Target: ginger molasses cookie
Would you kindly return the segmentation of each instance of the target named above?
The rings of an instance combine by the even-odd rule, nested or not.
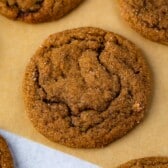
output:
[[[168,44],[168,1],[166,0],[119,0],[120,3],[122,16],[126,19],[132,28],[134,29],[142,35],[151,40],[162,43],[167,44]]]
[[[23,87],[25,104],[27,112],[36,129],[51,140],[71,147],[89,148],[102,147],[121,137],[138,124],[143,119],[149,100],[151,89],[151,77],[148,65],[140,52],[134,44],[119,35],[98,28],[84,27],[65,31],[51,35],[43,44],[32,58],[27,67],[25,74]]]
[[[168,168],[168,157],[148,157],[146,158],[138,159],[130,161],[118,167],[119,168]]]
[[[10,152],[10,151],[6,142],[2,136],[0,136],[0,168],[14,168],[14,165],[11,153]]]
[[[24,21],[26,22],[33,23],[37,23],[41,22],[54,20],[58,19],[66,14],[79,5],[83,0],[56,0],[58,1],[52,0],[0,0],[0,13],[5,16],[11,19]]]

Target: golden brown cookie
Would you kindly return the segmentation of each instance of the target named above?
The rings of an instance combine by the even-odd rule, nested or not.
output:
[[[118,167],[119,168],[168,168],[168,157],[146,157],[148,158],[143,158],[130,161]]]
[[[133,43],[118,35],[101,29],[89,27],[68,30],[51,35],[38,50],[32,58],[27,67],[25,74],[23,87],[25,104],[28,115],[36,128],[44,135],[51,140],[71,147],[89,148],[102,147],[123,136],[134,127],[141,122],[148,105],[151,89],[151,76],[148,65],[141,53]]]
[[[14,168],[14,165],[11,153],[10,152],[10,151],[6,142],[2,136],[0,136],[0,168]]]
[[[36,23],[54,20],[58,19],[65,15],[80,4],[83,0],[38,0],[0,0],[0,13],[5,16],[11,19],[24,21],[27,22],[32,23]]]
[[[168,1],[166,0],[119,0],[121,8],[121,14],[130,25],[130,26],[142,35],[147,38],[154,41],[166,44],[168,44]]]

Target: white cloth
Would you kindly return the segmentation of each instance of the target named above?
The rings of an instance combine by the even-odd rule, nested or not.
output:
[[[31,141],[13,134],[7,132],[3,130],[0,130],[0,134],[7,140],[12,152],[13,151],[16,168],[98,168],[98,166],[92,164],[72,156],[68,155],[56,150],[52,149],[40,144]]]

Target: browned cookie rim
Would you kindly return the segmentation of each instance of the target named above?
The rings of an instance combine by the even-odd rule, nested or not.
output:
[[[160,7],[157,8],[159,9],[154,9],[149,11],[147,10],[150,10],[145,7],[146,3],[150,3],[143,0],[139,1],[134,1],[134,3],[136,2],[137,4],[139,2],[144,3],[138,6],[138,4],[135,7],[132,2],[132,5],[131,3],[129,4],[128,0],[119,0],[121,14],[122,16],[128,23],[132,28],[143,36],[153,41],[162,43],[167,45],[168,43],[168,24],[167,27],[163,27],[163,25],[159,25],[166,19],[167,14],[161,16],[153,13],[151,12],[156,12],[156,10],[160,10],[163,8],[164,11],[164,5]],[[168,10],[168,4],[166,5]],[[155,7],[153,4],[153,8]],[[147,18],[148,16],[148,20]],[[151,19],[151,23],[150,21]]]
[[[2,2],[6,0],[2,0],[1,2],[0,0],[0,13],[5,16],[11,19],[15,20],[19,20],[30,23],[38,23],[56,20],[62,17],[68,13],[80,4],[83,0],[61,0],[57,1],[53,0],[43,0],[35,2],[35,4],[32,4],[32,8],[30,5],[30,8],[27,8],[25,4],[22,8],[22,6],[21,5],[20,7],[18,2],[14,2],[12,5],[7,2]]]
[[[0,135],[0,167],[3,168],[14,168],[14,165],[12,156],[7,143],[4,138]]]
[[[131,168],[135,166],[141,166],[139,167],[150,166],[156,166],[154,165],[158,166],[160,165],[165,166],[163,165],[168,166],[168,157],[146,157],[144,158],[136,159],[126,162],[128,163],[123,164],[116,168]]]
[[[56,142],[72,147],[83,147],[87,148],[100,147],[104,146],[121,137],[124,135],[142,120],[144,116],[144,112],[146,111],[151,91],[151,75],[148,66],[146,62],[137,48],[129,41],[122,37],[111,32],[105,31],[101,29],[95,28],[87,27],[85,28],[80,28],[76,29],[68,30],[58,33],[52,35],[45,41],[41,47],[32,58],[26,70],[23,87],[26,109],[31,120],[36,128],[44,135],[48,138]],[[36,72],[36,63],[52,48],[60,48],[64,45],[73,45],[69,48],[73,48],[75,43],[83,40],[86,44],[83,50],[87,49],[87,37],[90,45],[90,43],[98,42],[94,39],[99,38],[100,49],[96,47],[96,52],[100,52],[102,45],[102,39],[107,39],[105,48],[109,48],[104,52],[114,52],[113,54],[115,55],[115,50],[120,53],[120,58],[121,60],[117,63],[118,67],[122,66],[128,68],[128,70],[122,70],[122,73],[127,74],[132,74],[131,80],[137,83],[137,88],[143,88],[138,94],[142,96],[143,98],[142,102],[137,100],[132,108],[134,108],[134,110],[129,111],[127,115],[127,119],[123,119],[122,113],[118,111],[112,113],[108,110],[107,114],[100,111],[97,116],[103,113],[104,117],[102,115],[103,122],[107,124],[110,120],[111,121],[108,127],[103,130],[105,133],[103,134],[99,128],[99,121],[98,126],[97,135],[91,136],[94,135],[90,132],[96,132],[95,128],[90,127],[86,130],[90,137],[85,137],[85,132],[80,135],[79,130],[72,130],[71,127],[75,126],[71,123],[70,123],[70,129],[60,130],[61,128],[51,131],[52,127],[56,127],[49,121],[44,121],[42,115],[48,115],[48,118],[53,119],[48,111],[46,114],[39,112],[36,106],[36,102],[47,111],[47,103],[49,107],[52,103],[45,100],[42,104],[42,97],[40,98],[34,93],[37,93],[34,88],[40,88],[40,94],[44,95],[46,93],[42,93],[39,84],[34,84],[39,80],[38,77],[39,72]],[[136,57],[134,61],[140,62],[131,68],[132,64],[125,58],[129,55],[124,56],[124,52],[128,54],[133,57]],[[111,125],[117,116],[120,116],[122,120],[115,126]],[[122,89],[122,95],[127,95],[125,96],[131,97],[131,92],[125,93]],[[125,102],[126,104],[123,103],[123,106],[127,106],[130,102]],[[138,80],[134,78],[139,74]],[[124,76],[122,76],[122,80],[125,81]],[[113,103],[116,107],[118,103]],[[49,124],[46,127],[44,123]],[[117,59],[116,55],[113,59]],[[118,99],[123,101],[121,97]],[[107,61],[102,64],[107,64]],[[62,105],[65,103],[61,101]],[[94,118],[97,117],[93,114]],[[127,65],[124,65],[124,61]],[[125,97],[123,99],[127,101]],[[41,65],[46,63],[43,62]],[[81,45],[76,45],[79,47]],[[117,98],[119,96],[116,94]],[[134,112],[136,110],[139,112]],[[128,117],[130,115],[131,113],[131,117]],[[112,116],[109,118],[110,114]],[[123,55],[121,54],[123,51]]]

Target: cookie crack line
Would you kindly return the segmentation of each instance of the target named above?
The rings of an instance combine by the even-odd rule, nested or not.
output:
[[[71,113],[71,109],[66,102],[60,101],[56,101],[45,98],[43,98],[42,101],[50,107],[50,105],[55,104],[61,104],[59,103],[66,105],[67,108],[69,113],[68,117],[70,117],[71,118],[70,125],[71,127],[75,127],[75,126],[72,121],[72,118],[73,116],[78,117],[80,117],[81,113],[77,114],[78,115],[73,115],[73,113]],[[82,132],[86,132],[85,133],[89,131],[91,129],[97,126],[102,123],[107,119],[109,118],[104,118],[100,121],[102,122],[99,122],[93,125],[94,126],[89,126],[88,128],[84,129],[82,129]],[[43,87],[43,86],[40,85],[39,78],[39,72],[37,67],[36,66],[36,71],[38,75],[36,75],[36,83],[39,88],[43,90],[46,94],[47,96],[47,93]],[[112,100],[108,102],[107,108],[102,111],[104,111],[108,110],[108,109],[111,104],[113,100]],[[115,99],[118,98],[121,92],[121,88],[119,90],[119,91],[116,96]],[[83,109],[83,111],[89,111],[93,109],[91,109]],[[108,69],[107,72],[109,72]],[[120,83],[120,88],[121,86],[121,85]],[[102,65],[104,66],[103,63]],[[109,132],[111,131],[110,129]]]
[[[111,73],[101,61],[100,58],[99,58],[105,47],[103,46],[104,47],[100,47],[98,50],[98,54],[97,59],[99,64],[103,67],[107,74],[108,73],[110,76],[111,74]],[[121,86],[120,77],[116,74],[114,73],[112,74],[118,76],[119,82],[119,89],[118,91],[113,99],[113,100],[107,102],[107,107],[100,112],[102,112],[107,110],[112,102],[113,101],[120,95],[121,91]],[[40,84],[39,79],[39,74],[40,76],[39,71],[37,66],[36,68],[36,75],[34,76],[36,76],[35,80],[36,78],[36,83],[40,90],[41,89],[42,89],[46,96],[47,98],[47,93],[42,85]],[[60,101],[57,101],[46,98],[44,98],[41,100],[45,103],[50,105],[55,104],[59,104],[60,102]],[[70,112],[72,111],[71,109],[66,102],[62,101],[61,101],[62,104],[66,105],[69,111],[72,115],[72,116],[74,115]],[[82,110],[82,111],[81,110],[79,114],[75,115],[73,116],[77,116],[80,115],[81,112],[83,111],[87,111],[94,110],[90,108],[86,108]],[[71,44],[74,40],[77,40],[77,38],[72,38],[74,39],[70,41],[72,42],[68,42],[67,44]],[[52,50],[53,49],[56,47],[52,46]],[[89,47],[88,50],[90,50]],[[49,51],[48,49],[47,51]],[[94,51],[93,49],[92,51]]]
[[[105,40],[104,37],[106,34],[103,37],[103,42],[100,43],[100,47],[97,48],[99,49],[94,50],[90,48],[85,48],[85,51],[89,50],[90,51],[96,52],[98,53],[97,58],[99,64],[103,67],[107,74],[108,73],[110,76],[111,74],[111,73],[100,60],[99,58],[101,54],[104,50],[105,46],[104,45]],[[73,43],[75,41],[82,42],[80,41],[93,42],[98,42],[95,40],[88,40],[83,38],[71,37],[72,38],[65,43],[65,44],[69,44],[69,45]],[[61,45],[57,46],[55,46],[51,45],[48,49],[47,47],[45,51],[48,52],[56,48],[62,47]],[[49,102],[48,103],[50,102],[52,104],[58,102],[50,99],[45,98],[45,102]],[[118,84],[120,85],[120,89],[119,90],[116,94],[116,95],[113,99],[113,100],[118,97],[120,93],[121,85],[122,84]],[[109,105],[111,104],[112,100],[110,101],[108,101],[107,104],[106,108],[101,111],[105,111],[107,110]],[[90,108],[86,108],[88,107],[85,108],[81,110],[80,111],[80,112],[88,110],[93,110]],[[67,102],[61,101],[65,104],[69,107],[67,104]],[[46,95],[48,94],[45,91]],[[44,88],[41,89],[45,90]],[[115,75],[117,76],[116,73]],[[79,66],[79,63],[78,64]],[[79,67],[80,69],[80,66]],[[86,85],[86,82],[85,83]]]
[[[16,9],[17,7],[18,11],[18,15],[17,17],[24,14],[25,13],[29,13],[29,12],[31,13],[38,12],[36,11],[40,10],[41,7],[43,2],[45,1],[43,0],[37,0],[31,1],[15,0],[11,0],[13,1],[7,0],[6,3],[8,7],[12,9],[12,8]]]

